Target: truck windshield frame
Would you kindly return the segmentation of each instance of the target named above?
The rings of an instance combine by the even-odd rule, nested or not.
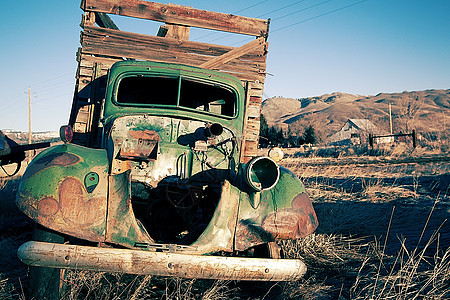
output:
[[[230,86],[218,83],[180,75],[174,76],[163,75],[133,74],[129,74],[120,77],[116,86],[113,101],[117,106],[138,107],[147,107],[167,109],[184,109],[213,115],[228,118],[233,118],[237,117],[237,106],[238,92]]]

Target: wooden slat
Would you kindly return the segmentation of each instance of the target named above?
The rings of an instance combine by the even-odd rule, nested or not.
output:
[[[134,42],[133,39],[137,38],[135,34],[131,34],[132,40],[126,38],[129,34],[122,35],[122,32],[105,29],[89,29],[87,34],[83,34],[82,39],[83,53],[98,55],[129,58],[165,62],[180,63],[194,66],[198,66],[210,60],[214,56],[208,55],[202,55],[202,50],[197,47],[197,53],[192,53],[195,48],[193,44],[202,44],[188,41],[180,43],[176,40],[157,37],[146,36],[146,41]],[[241,59],[234,59],[226,64],[216,69],[232,73],[242,80],[245,79],[264,81],[264,77],[265,63],[259,62],[265,49],[258,49],[251,54],[247,54]],[[208,52],[222,53],[218,49],[212,50],[213,46],[208,48],[203,46]],[[108,35],[109,31],[114,31],[114,34]],[[251,62],[253,57],[258,62]],[[134,47],[129,47],[131,43]],[[264,48],[264,45],[259,46]]]
[[[248,92],[250,97],[258,97],[262,98],[263,96],[263,92],[264,84],[260,82],[250,82],[248,87],[249,89],[249,91]]]
[[[167,30],[165,37],[170,38],[182,40],[189,40],[190,31],[190,27],[182,25],[180,25],[166,24]]]
[[[80,62],[80,66],[84,67],[88,67],[92,68],[96,62],[100,62],[105,70],[108,71],[113,64],[118,61],[123,60],[121,59],[116,59],[101,57],[94,57],[90,55],[87,55],[82,53],[81,56]]]
[[[147,55],[140,55],[132,57],[138,59],[155,61],[160,62],[180,63],[187,65],[196,66],[200,63],[205,61],[197,57],[197,60],[194,60],[193,57],[180,55],[178,56],[170,56],[170,53],[165,53],[168,55],[164,55],[157,51],[152,51],[144,53]],[[242,62],[237,66],[230,65],[226,65],[219,71],[235,76],[241,80],[246,81],[257,81],[264,82],[265,78],[265,74],[257,71],[259,70],[252,70],[246,63]],[[127,52],[127,47],[124,47],[122,53],[124,57],[129,57],[130,52]],[[103,53],[108,53],[109,49],[105,49]],[[84,47],[88,50],[90,47]]]
[[[110,18],[109,16],[103,13],[95,13],[95,22],[101,27],[119,30],[119,29],[116,25]]]
[[[268,30],[268,20],[245,17],[222,13],[208,11],[172,4],[163,4],[145,1],[129,0],[122,0],[119,2],[116,0],[85,0],[81,7],[85,11],[92,11],[120,15],[157,21],[168,23],[215,30],[257,36],[267,36]]]
[[[85,27],[82,36],[82,42],[88,38],[98,39],[102,42],[105,42],[117,44],[118,43],[130,46],[150,48],[161,51],[179,52],[203,55],[208,55],[213,57],[222,55],[235,49],[234,47],[211,44],[189,41],[180,41],[180,40],[134,33],[95,27]],[[249,61],[265,63],[266,55],[266,45],[262,45],[247,54],[242,56],[241,58]]]
[[[245,145],[244,156],[244,162],[248,162],[252,157],[257,156],[258,142],[259,141],[247,141]]]
[[[265,47],[266,42],[264,38],[259,38],[238,48],[236,48],[220,56],[214,58],[205,63],[201,64],[200,67],[208,69],[213,69],[221,66],[234,59],[241,57],[246,54],[251,52],[256,49],[260,49],[261,47]]]
[[[226,73],[237,77],[238,78],[242,81],[257,81],[264,82],[265,78],[265,75],[261,74],[257,74],[241,73],[230,72],[223,70],[219,70],[223,73]]]
[[[251,118],[258,118],[260,117],[261,109],[261,105],[255,105],[249,104],[247,110],[248,108],[248,117]]]

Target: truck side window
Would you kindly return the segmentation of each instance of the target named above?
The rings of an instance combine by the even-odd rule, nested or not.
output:
[[[183,107],[198,109],[217,114],[228,116],[234,116],[235,110],[236,97],[233,91],[222,86],[204,83],[205,82],[197,82],[185,79],[181,79],[181,83],[180,100],[179,105]]]
[[[176,106],[177,104],[179,78],[151,77],[127,77],[120,80],[117,97],[117,102],[124,104],[142,104],[171,105]]]

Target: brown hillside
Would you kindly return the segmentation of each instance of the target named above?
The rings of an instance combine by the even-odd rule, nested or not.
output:
[[[394,133],[403,132],[408,132],[414,129],[423,133],[447,131],[450,126],[450,89],[445,90],[431,90],[397,93],[381,93],[374,96],[365,96],[340,93],[335,93],[314,97],[297,99],[276,97],[267,99],[263,102],[262,113],[270,126],[276,126],[286,128],[288,125],[292,132],[301,134],[306,126],[313,125],[323,141],[340,129],[347,119],[368,119],[385,131],[389,131],[389,103],[392,107],[393,129]]]

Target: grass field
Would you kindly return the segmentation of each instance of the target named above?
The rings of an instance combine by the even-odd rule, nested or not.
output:
[[[370,158],[354,157],[354,164],[317,164],[318,157],[304,158],[286,158],[281,164],[292,170],[304,181],[307,191],[313,200],[320,224],[316,232],[304,239],[281,243],[285,257],[302,259],[308,266],[308,273],[299,281],[283,283],[232,282],[212,280],[196,280],[76,271],[69,271],[67,281],[69,288],[63,299],[389,299],[450,299],[450,225],[447,219],[450,214],[450,164],[446,162],[412,163],[391,162],[383,156],[380,161],[369,164],[357,163]],[[20,244],[30,239],[34,225],[15,208],[13,201],[18,178],[10,180],[0,180],[0,248],[2,252],[0,263],[0,299],[26,299],[27,269],[17,258],[15,253]]]

